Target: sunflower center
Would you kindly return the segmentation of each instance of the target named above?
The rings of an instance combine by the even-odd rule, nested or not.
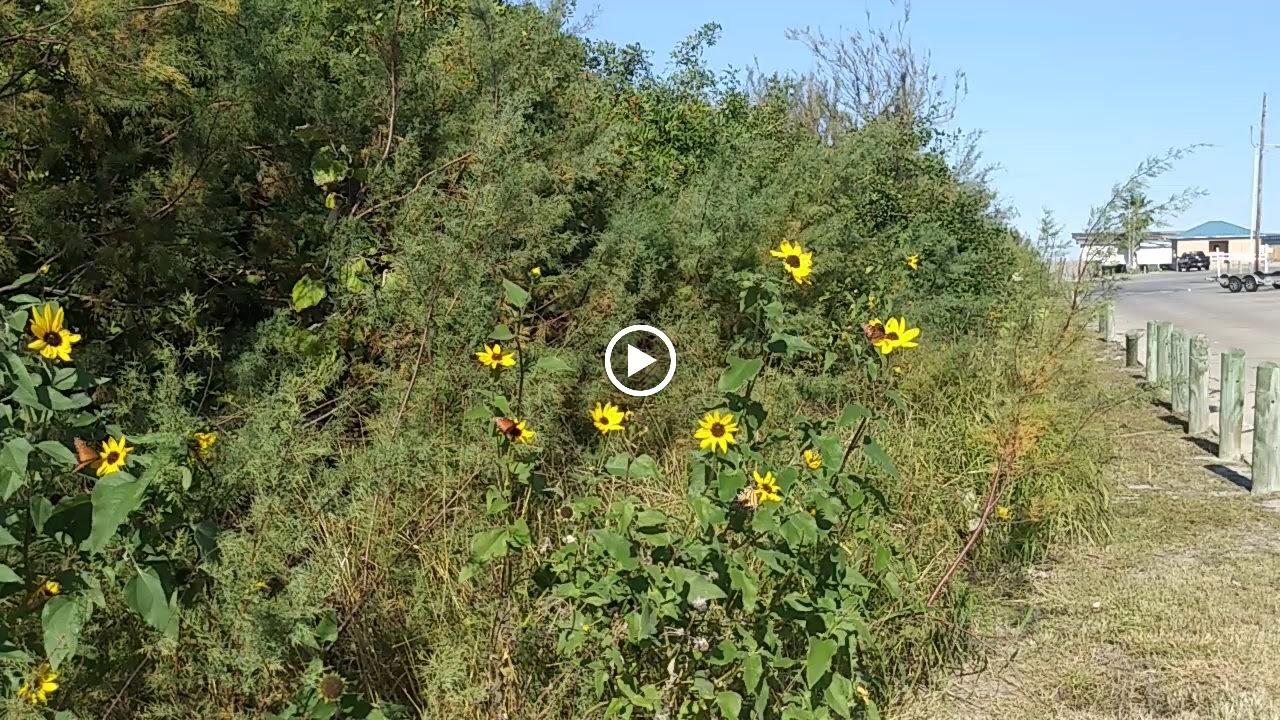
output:
[[[724,436],[726,432],[725,426],[721,423],[717,422],[712,424],[710,428],[710,432],[712,436],[718,438]]]
[[[107,464],[114,464],[118,462],[120,458],[119,452],[114,451],[107,454],[105,460]]]
[[[45,333],[42,339],[48,345],[52,347],[57,347],[61,345],[62,341],[62,337],[60,333],[54,331],[50,331]]]
[[[787,265],[793,268],[799,268],[801,263],[799,256],[795,255],[789,255],[784,259]]]

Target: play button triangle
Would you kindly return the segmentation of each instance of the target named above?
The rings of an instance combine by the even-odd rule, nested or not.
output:
[[[655,358],[631,345],[627,345],[627,378],[632,376],[656,362]]]

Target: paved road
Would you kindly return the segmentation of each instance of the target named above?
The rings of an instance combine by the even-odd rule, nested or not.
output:
[[[1257,363],[1264,361],[1280,361],[1280,291],[1268,288],[1249,293],[1232,294],[1223,289],[1204,272],[1160,272],[1126,278],[1120,284],[1116,298],[1115,339],[1122,342],[1125,331],[1135,329],[1145,331],[1147,320],[1168,320],[1194,334],[1203,333],[1210,341],[1210,359],[1212,426],[1217,427],[1217,405],[1220,376],[1220,354],[1232,348],[1243,348],[1246,352],[1248,389],[1246,396],[1244,446],[1251,455],[1253,398]],[[1139,345],[1139,355],[1145,365],[1146,344],[1144,339]]]

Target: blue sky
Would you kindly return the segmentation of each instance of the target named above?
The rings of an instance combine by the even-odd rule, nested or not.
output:
[[[1004,201],[1018,211],[1017,226],[1033,233],[1043,207],[1050,207],[1067,230],[1082,230],[1091,206],[1104,200],[1110,188],[1146,157],[1173,147],[1209,143],[1152,185],[1152,196],[1165,196],[1192,185],[1209,193],[1169,225],[1181,229],[1215,218],[1250,226],[1252,162],[1249,127],[1257,125],[1262,92],[1269,92],[1269,142],[1280,143],[1280,52],[1275,51],[1275,28],[1280,26],[1280,3],[1245,1],[1145,0],[915,0],[908,29],[916,49],[931,51],[935,69],[965,72],[969,89],[950,128],[983,130],[981,146],[986,161],[1000,166],[993,180]],[[758,66],[765,71],[807,70],[813,65],[806,49],[783,35],[788,27],[814,27],[834,36],[842,28],[865,28],[868,10],[877,25],[886,26],[901,16],[901,6],[882,0],[579,0],[575,21],[594,16],[584,35],[621,43],[638,42],[651,52],[656,68],[666,68],[670,48],[702,24],[713,20],[723,26],[721,42],[706,55],[714,68]],[[1264,175],[1263,230],[1280,229],[1280,148],[1271,151]]]

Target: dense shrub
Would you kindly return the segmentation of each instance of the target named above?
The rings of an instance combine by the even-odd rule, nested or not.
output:
[[[26,278],[31,301],[60,300],[83,335],[76,361],[116,380],[94,396],[98,438],[106,422],[163,439],[216,428],[220,439],[187,483],[150,484],[133,518],[155,533],[110,539],[80,572],[96,594],[68,584],[65,601],[98,603],[47,702],[82,717],[378,717],[578,717],[601,711],[700,715],[757,707],[756,686],[716,684],[717,658],[699,652],[677,676],[692,685],[662,690],[673,644],[614,646],[638,684],[606,682],[554,619],[546,588],[638,579],[604,569],[617,537],[650,542],[660,519],[685,564],[655,557],[625,571],[662,575],[665,594],[710,581],[729,597],[729,573],[709,575],[717,562],[760,573],[756,560],[722,544],[698,508],[727,511],[748,466],[711,467],[691,451],[693,426],[704,409],[767,410],[786,441],[753,422],[743,444],[775,465],[790,500],[819,499],[831,509],[811,524],[797,504],[760,532],[827,589],[855,587],[862,616],[854,634],[822,635],[831,607],[801,609],[778,578],[760,585],[780,622],[804,616],[820,655],[855,636],[860,649],[807,674],[788,664],[813,652],[802,633],[775,647],[779,672],[799,672],[810,693],[776,683],[776,702],[865,713],[957,652],[968,602],[962,576],[933,608],[925,596],[975,515],[961,500],[985,487],[984,468],[1006,457],[1008,429],[1035,417],[1035,442],[1020,445],[1009,504],[1020,509],[976,558],[982,568],[1038,553],[1055,528],[1093,525],[1092,444],[1075,442],[1070,387],[1082,388],[1072,349],[1051,386],[1027,395],[998,356],[1061,357],[1065,335],[1051,333],[1053,298],[983,186],[957,178],[924,119],[890,113],[822,135],[795,119],[796,80],[775,77],[749,87],[708,72],[699,57],[718,29],[705,27],[677,49],[671,74],[655,76],[642,51],[593,42],[564,31],[563,8],[447,0],[195,0],[147,5],[55,2],[0,10],[0,138],[0,269]],[[616,395],[598,371],[603,346],[616,329],[639,320],[663,327],[680,349],[680,372],[666,391],[639,403]],[[876,358],[861,325],[904,315],[923,329],[922,346],[892,364]],[[604,457],[589,411],[609,400],[634,413],[625,444]],[[846,466],[828,451],[855,438],[847,407],[864,407],[878,444]],[[524,420],[539,438],[531,457],[511,456],[495,435],[493,416]],[[786,240],[815,255],[812,282],[795,284],[769,252]],[[21,655],[3,656],[14,690],[47,648],[27,625]],[[783,469],[803,447],[822,449],[830,472],[818,485]],[[519,370],[492,377],[474,358],[487,341],[515,351]],[[586,624],[644,615],[640,597],[609,595]],[[138,609],[134,589],[145,583],[168,600],[166,623]],[[565,536],[605,538],[604,552],[573,560],[560,550]],[[11,615],[44,571],[0,587]],[[714,625],[722,632],[756,618],[739,596]],[[722,379],[732,356],[760,374],[752,390]],[[824,565],[853,543],[847,566]],[[65,513],[83,492],[54,502]],[[1031,502],[1057,497],[1032,517]],[[66,472],[37,481],[71,484]],[[6,497],[10,517],[26,507]]]

